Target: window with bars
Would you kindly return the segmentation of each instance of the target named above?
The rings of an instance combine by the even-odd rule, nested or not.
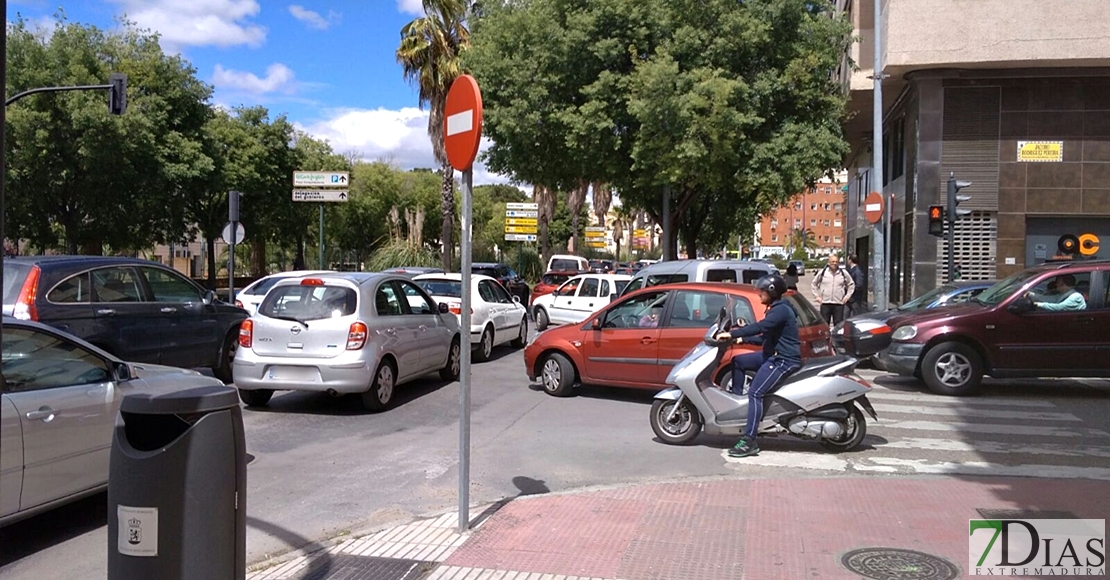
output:
[[[953,261],[958,267],[960,279],[971,280],[988,280],[996,278],[997,233],[997,217],[994,212],[974,211],[969,215],[957,220],[953,234]],[[937,283],[948,282],[947,260],[948,254],[946,235],[937,239]]]

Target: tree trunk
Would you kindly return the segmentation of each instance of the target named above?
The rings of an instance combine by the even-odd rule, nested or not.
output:
[[[297,241],[293,269],[296,270],[305,270],[305,242],[303,234]]]
[[[261,277],[267,275],[267,266],[266,253],[267,245],[264,239],[257,239],[251,242],[252,257],[251,258],[251,276],[256,277]]]
[[[217,271],[216,264],[215,241],[215,237],[210,235],[206,231],[205,236],[205,242],[207,250],[207,277],[208,289],[215,290],[216,286],[215,282]]]
[[[684,240],[683,240],[688,259],[695,259],[697,256],[697,231],[692,228],[684,228],[683,235]]]
[[[453,169],[449,164],[445,164],[442,170],[443,176],[441,190],[441,201],[442,223],[441,235],[442,251],[441,256],[443,269],[448,272],[453,271],[453,226],[454,204],[453,177]]]

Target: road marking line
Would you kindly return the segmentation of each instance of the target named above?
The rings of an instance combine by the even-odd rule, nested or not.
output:
[[[867,396],[876,400],[887,399],[896,399],[950,406],[964,406],[975,405],[1034,407],[1045,408],[1056,408],[1057,406],[1051,402],[1047,401],[1016,398],[992,397],[948,397],[926,393],[920,393],[897,391],[876,387]]]
[[[776,452],[761,451],[758,455],[740,458],[728,457],[727,450],[722,450],[721,454],[727,463],[748,464],[769,467],[784,467],[801,468],[834,471],[847,471],[848,461],[831,455],[805,452]]]
[[[964,441],[945,439],[923,438],[903,438],[898,440],[874,445],[880,449],[911,449],[931,451],[964,452],[971,452],[985,454],[1016,454],[1049,455],[1056,457],[1089,457],[1110,458],[1110,447],[1085,445],[1053,444],[1049,443],[1036,445],[1016,444],[1000,441]]]
[[[1110,433],[1101,430],[1082,428],[1063,428],[1048,426],[1035,426],[1000,424],[990,424],[959,422],[947,422],[943,423],[927,421],[880,421],[873,424],[876,429],[897,429],[931,431],[982,433],[1035,436],[1076,437],[1110,437]]]
[[[1005,419],[1054,421],[1066,421],[1083,422],[1080,418],[1069,413],[1036,411],[1032,412],[1022,411],[946,407],[908,406],[891,404],[873,403],[874,408],[879,412],[900,413],[919,415],[927,415]]]
[[[890,472],[891,468],[900,471],[908,470],[915,473],[932,474],[986,475],[995,476],[1062,478],[1080,478],[1104,480],[1110,480],[1110,468],[1028,464],[1010,465],[986,462],[931,462],[927,460],[872,457],[863,460],[877,465],[868,465],[854,462],[851,467],[856,471],[869,471]]]

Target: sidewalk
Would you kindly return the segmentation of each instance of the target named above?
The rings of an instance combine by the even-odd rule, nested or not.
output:
[[[968,547],[967,520],[985,517],[983,510],[1006,510],[1004,517],[1085,518],[1110,519],[1110,482],[1032,478],[898,477],[880,476],[863,477],[771,479],[728,479],[642,485],[592,491],[519,497],[499,507],[465,536],[458,536],[453,513],[346,541],[327,550],[249,574],[248,580],[393,580],[528,579],[680,580],[917,578],[939,580],[966,576]],[[850,571],[843,562],[870,572],[868,576]],[[893,550],[851,554],[867,547]]]

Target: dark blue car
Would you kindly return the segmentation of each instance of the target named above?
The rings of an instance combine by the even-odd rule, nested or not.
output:
[[[986,289],[995,284],[996,280],[976,280],[972,281],[957,281],[944,284],[935,289],[897,307],[883,311],[864,313],[850,317],[854,320],[867,319],[885,322],[894,315],[966,302]]]

